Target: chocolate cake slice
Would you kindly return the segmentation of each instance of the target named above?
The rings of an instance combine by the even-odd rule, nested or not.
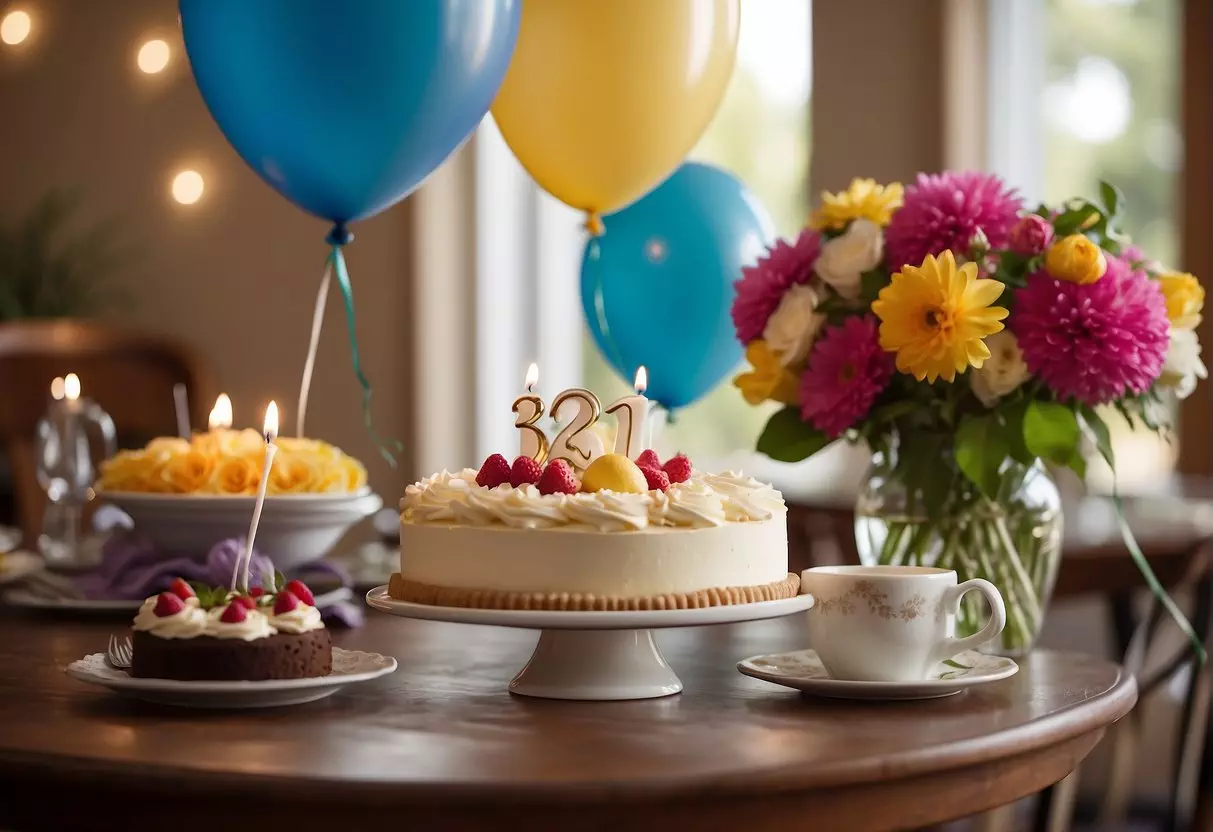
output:
[[[161,638],[149,632],[134,631],[131,676],[183,680],[247,680],[252,681],[327,676],[332,670],[331,636],[326,628],[296,634],[282,633],[249,641],[237,639],[225,639],[205,635],[184,639]]]

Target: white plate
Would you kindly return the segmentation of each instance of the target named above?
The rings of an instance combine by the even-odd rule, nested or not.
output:
[[[4,604],[17,608],[52,612],[96,614],[136,613],[142,604],[142,600],[95,600],[66,598],[52,599],[39,596],[25,589],[15,589],[3,594]]]
[[[255,547],[271,558],[279,569],[288,572],[323,558],[354,524],[377,512],[384,503],[379,496],[365,488],[353,494],[309,494],[268,496],[265,500]],[[98,492],[99,499],[116,506],[130,516],[136,531],[147,536],[159,550],[194,556],[204,556],[214,544],[224,539],[245,537],[256,498],[249,496],[150,494],[127,492]]]
[[[756,656],[740,661],[736,667],[742,674],[819,696],[834,698],[876,700],[905,700],[938,698],[954,695],[966,688],[1007,678],[1018,672],[1018,665],[1010,658],[986,655],[975,651],[966,651],[937,666],[929,679],[907,682],[882,682],[837,680],[830,678],[815,651],[811,649],[785,653]]]
[[[624,630],[712,625],[775,618],[806,611],[814,605],[813,595],[804,594],[781,600],[689,609],[642,611],[585,611],[507,610],[436,606],[402,601],[389,597],[386,586],[379,586],[367,593],[366,600],[371,607],[397,616],[446,622],[547,630]]]
[[[161,704],[212,709],[260,708],[307,703],[329,696],[345,685],[376,678],[395,671],[397,667],[396,659],[376,653],[346,650],[334,646],[332,650],[333,670],[329,676],[300,679],[254,681],[184,681],[136,678],[106,664],[104,653],[95,653],[74,662],[65,669],[68,675],[83,682],[100,685],[127,696]]]

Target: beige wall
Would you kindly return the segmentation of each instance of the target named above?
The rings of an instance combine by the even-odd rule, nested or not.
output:
[[[918,171],[938,171],[943,165],[944,98],[942,85],[944,53],[944,8],[941,0],[850,0],[846,2],[819,0],[813,4],[812,164],[810,173],[812,192],[844,188],[853,176],[873,177],[879,181],[910,181]]]
[[[34,37],[20,49],[0,48],[0,217],[22,212],[50,186],[82,187],[88,215],[122,213],[144,253],[125,278],[137,303],[114,313],[120,321],[181,337],[213,362],[221,385],[234,399],[238,424],[259,424],[265,403],[274,397],[284,410],[284,427],[292,424],[315,294],[325,255],[325,224],[302,213],[261,182],[228,146],[206,110],[184,60],[174,0],[41,1],[27,5],[36,16]],[[356,240],[349,250],[364,368],[375,386],[375,420],[382,434],[407,438],[408,291],[404,231],[408,209],[401,207],[355,227]],[[391,505],[402,491],[405,475],[380,460],[362,427],[359,388],[351,372],[342,305],[336,294],[330,301],[309,411],[308,434],[335,442],[367,463],[373,484]],[[160,76],[145,76],[134,67],[137,45],[152,36],[166,39],[174,48],[170,68]],[[206,194],[195,206],[178,206],[167,195],[172,172],[194,166],[206,177]]]

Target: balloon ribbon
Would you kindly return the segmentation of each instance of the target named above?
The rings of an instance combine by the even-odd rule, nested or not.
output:
[[[342,249],[343,241],[335,240],[330,236],[331,250],[327,258],[314,312],[310,342],[301,385],[297,422],[297,435],[303,436],[307,403],[331,277],[335,274],[344,301],[353,369],[362,389],[362,406],[365,429],[383,457],[391,467],[396,468],[397,458],[403,447],[399,440],[381,438],[373,428],[371,403],[372,397],[372,387],[361,367],[359,346],[357,336],[352,287]]]

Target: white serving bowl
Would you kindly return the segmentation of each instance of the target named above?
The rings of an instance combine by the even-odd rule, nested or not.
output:
[[[272,559],[278,569],[288,571],[324,558],[352,526],[382,508],[383,500],[366,488],[352,494],[311,494],[266,496],[255,542],[255,548]],[[256,499],[251,496],[206,496],[98,491],[98,498],[123,510],[133,521],[135,529],[165,552],[200,557],[205,555],[215,543],[227,538],[240,538],[247,535]]]

